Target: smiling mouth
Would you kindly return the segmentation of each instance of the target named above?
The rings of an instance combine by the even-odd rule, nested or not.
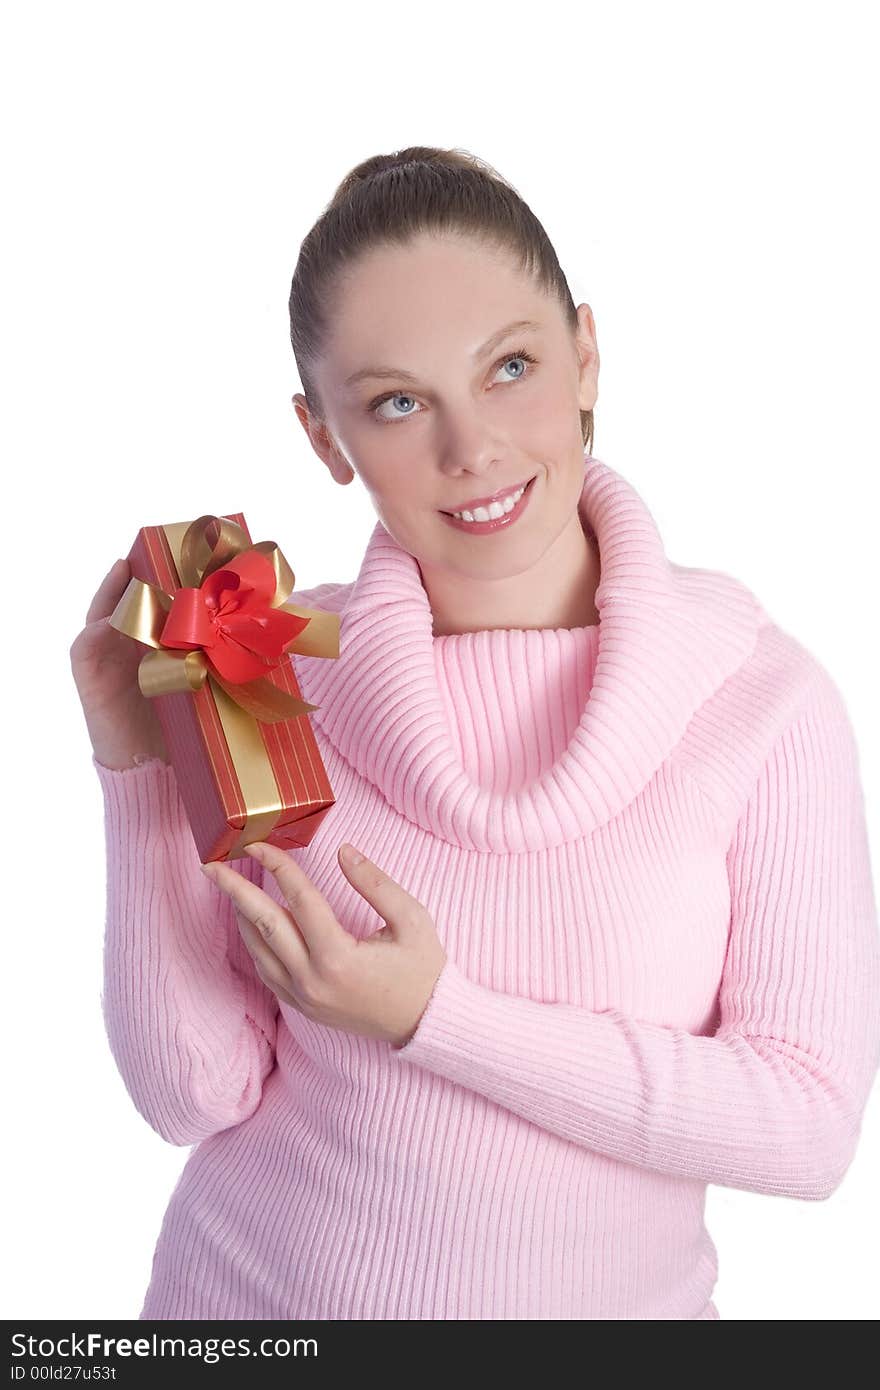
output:
[[[517,492],[521,488],[525,491],[535,479],[538,475],[533,475],[523,484],[518,484],[504,490],[487,501],[482,503],[475,503],[469,508],[462,508],[458,511],[468,510],[472,511],[482,507],[486,508],[496,501],[501,503],[509,496]],[[457,516],[456,512],[441,510],[443,514],[449,516]]]

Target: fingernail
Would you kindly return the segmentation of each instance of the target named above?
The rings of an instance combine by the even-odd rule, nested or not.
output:
[[[261,862],[263,859],[263,850],[262,845],[254,843],[244,847],[245,853]]]
[[[213,862],[201,864],[199,865],[203,873],[210,878],[213,879],[216,871]]]
[[[357,849],[348,843],[344,843],[341,847],[341,852],[345,861],[352,866],[356,866],[363,861],[364,857]]]

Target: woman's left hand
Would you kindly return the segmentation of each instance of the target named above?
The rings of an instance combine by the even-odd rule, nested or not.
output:
[[[202,866],[204,873],[232,899],[242,937],[263,982],[282,1000],[315,1022],[403,1046],[415,1031],[447,956],[427,909],[366,857],[350,865],[341,846],[337,858],[349,882],[384,920],[386,925],[361,941],[350,935],[336,918],[327,900],[287,852],[265,842],[256,842],[244,850],[274,875],[291,910],[279,906],[265,891],[221,861]]]

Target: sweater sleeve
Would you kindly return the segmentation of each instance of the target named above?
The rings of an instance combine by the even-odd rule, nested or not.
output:
[[[855,1154],[865,1105],[880,1061],[880,940],[857,750],[845,707],[831,677],[824,672],[800,713],[777,739],[736,826],[726,857],[731,903],[728,944],[718,996],[718,1027],[710,1037],[637,1019],[613,1008],[598,1012],[496,992],[471,980],[448,957],[415,1032],[404,1046],[389,1044],[392,1054],[465,1086],[569,1141],[634,1165],[735,1188],[805,1199],[826,1199],[840,1183]]]
[[[102,1010],[110,1047],[124,1084],[139,1113],[169,1143],[187,1146],[246,1119],[259,1105],[263,1082],[274,1065],[278,999],[261,981],[241,938],[230,899],[204,876],[172,766],[152,758],[130,769],[112,770],[92,758],[103,791],[107,871]],[[236,870],[262,886],[263,867],[245,856]]]

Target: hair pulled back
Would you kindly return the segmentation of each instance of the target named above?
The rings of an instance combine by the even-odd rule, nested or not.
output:
[[[487,163],[464,149],[412,146],[392,153],[372,156],[355,166],[341,181],[331,199],[303,241],[293,275],[289,303],[291,345],[309,412],[321,421],[323,412],[315,385],[314,366],[322,354],[342,273],[363,254],[379,246],[404,245],[420,233],[462,233],[494,250],[506,251],[522,271],[559,302],[573,333],[577,327],[577,312],[568,284],[545,229],[513,186]],[[584,448],[591,452],[593,439],[593,411],[580,411]]]

